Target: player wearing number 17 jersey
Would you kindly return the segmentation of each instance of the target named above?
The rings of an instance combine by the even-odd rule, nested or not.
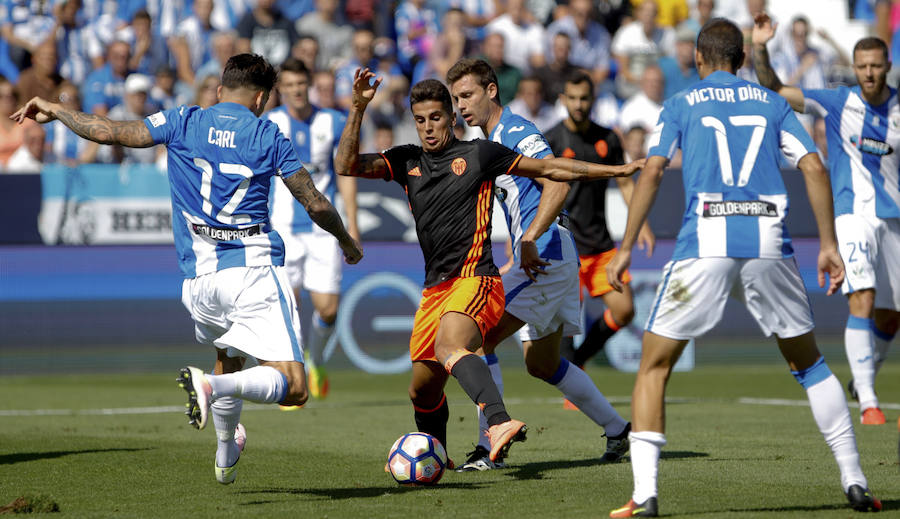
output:
[[[879,510],[882,504],[870,495],[860,464],[850,415],[841,386],[817,350],[808,298],[794,260],[790,239],[784,223],[789,203],[777,161],[780,151],[802,171],[818,227],[821,247],[818,259],[819,284],[824,287],[826,271],[831,277],[829,295],[839,287],[844,275],[835,237],[829,179],[812,142],[783,97],[733,75],[744,59],[742,32],[732,22],[716,18],[705,25],[698,36],[696,62],[701,81],[666,101],[651,139],[648,163],[633,193],[622,247],[607,267],[608,280],[618,291],[639,231],[655,198],[664,168],[679,147],[683,153],[683,176],[686,209],[672,260],[664,267],[663,276],[644,334],[641,361],[633,393],[631,447],[634,488],[631,501],[610,513],[611,517],[657,516],[657,467],[661,447],[666,444],[664,402],[666,384],[672,368],[689,340],[705,333],[719,322],[727,297],[732,294],[745,305],[766,335],[774,334],[791,371],[807,393],[814,418],[839,465],[842,488],[855,510]]]
[[[200,430],[206,426],[211,407],[218,442],[215,463],[216,479],[223,484],[234,482],[236,465],[247,436],[239,422],[243,399],[261,403],[303,404],[307,397],[298,315],[284,268],[284,243],[270,225],[268,201],[272,176],[280,176],[315,222],[337,237],[348,262],[358,262],[363,252],[344,228],[338,213],[315,187],[291,145],[274,123],[258,119],[277,77],[274,69],[263,58],[248,53],[230,57],[223,72],[218,104],[204,110],[196,106],[184,106],[151,115],[144,120],[120,122],[67,109],[35,97],[12,117],[20,121],[29,116],[42,123],[58,119],[81,136],[99,143],[138,147],[166,144],[168,151],[168,176],[171,184],[175,244],[184,278],[182,297],[195,322],[197,340],[217,348],[216,375],[208,375],[193,366],[182,369],[178,380],[188,393],[188,414],[191,424]],[[260,365],[241,371],[246,357],[254,357]]]

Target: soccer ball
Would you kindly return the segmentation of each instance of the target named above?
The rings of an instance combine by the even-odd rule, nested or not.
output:
[[[447,462],[447,455],[445,449],[436,438],[426,433],[414,432],[403,435],[397,440],[390,449],[388,457],[388,466],[392,475],[397,482],[403,485],[432,485],[437,483],[443,475]]]

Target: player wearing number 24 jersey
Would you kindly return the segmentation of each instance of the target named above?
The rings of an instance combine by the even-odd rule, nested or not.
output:
[[[814,324],[805,288],[795,263],[789,236],[784,224],[788,202],[777,159],[781,152],[802,171],[818,228],[821,247],[817,264],[820,287],[825,285],[826,271],[831,277],[827,293],[834,294],[845,276],[834,231],[831,190],[828,176],[812,142],[784,98],[767,89],[740,79],[733,74],[744,60],[742,31],[731,22],[720,17],[707,23],[698,35],[696,59],[700,81],[666,101],[651,139],[648,162],[632,196],[626,229],[621,248],[607,267],[607,276],[614,288],[621,290],[621,276],[630,263],[631,251],[658,190],[664,168],[677,149],[682,149],[685,211],[673,258],[666,266],[643,337],[641,361],[633,393],[631,447],[634,491],[628,504],[611,512],[611,518],[658,515],[657,481],[659,453],[665,442],[665,387],[673,367],[688,341],[705,333],[719,322],[729,294],[743,302],[766,335],[774,335],[792,373],[807,393],[814,418],[839,467],[842,489],[855,510],[879,510],[882,504],[872,497],[860,465],[850,415],[841,386],[818,351],[813,332]]]
[[[227,61],[218,93],[219,103],[205,110],[186,106],[154,114],[141,121],[112,121],[104,117],[77,112],[39,98],[30,101],[11,117],[21,122],[27,117],[43,123],[58,119],[80,136],[104,144],[116,144],[131,147],[167,146],[173,209],[173,228],[179,260],[184,277],[182,299],[194,319],[197,340],[217,348],[216,376],[191,366],[182,369],[177,380],[188,393],[187,414],[191,425],[202,430],[212,412],[217,435],[215,474],[221,484],[234,482],[237,462],[246,441],[246,431],[239,422],[243,400],[301,405],[307,400],[307,389],[296,305],[283,267],[284,243],[270,225],[268,201],[271,177],[279,175],[317,224],[336,236],[348,262],[358,262],[363,254],[357,242],[349,236],[334,208],[315,187],[308,173],[300,163],[293,148],[274,123],[259,119],[278,74],[261,56],[240,53]],[[244,359],[254,356],[259,365],[243,371]]]

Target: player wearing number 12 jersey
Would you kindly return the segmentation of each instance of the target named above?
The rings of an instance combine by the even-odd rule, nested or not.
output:
[[[733,75],[744,59],[742,32],[732,22],[719,18],[708,22],[697,37],[696,62],[701,81],[666,101],[650,141],[649,159],[633,193],[622,247],[607,267],[608,280],[618,291],[640,228],[649,213],[665,167],[678,148],[682,149],[685,214],[672,259],[664,268],[662,280],[644,334],[641,360],[632,399],[631,457],[634,479],[632,499],[623,507],[611,512],[611,517],[657,516],[657,467],[661,447],[666,444],[664,402],[665,388],[673,366],[689,340],[705,333],[719,321],[730,293],[744,303],[766,335],[774,334],[791,371],[807,393],[812,413],[839,466],[842,488],[855,510],[879,510],[882,504],[870,494],[860,464],[850,414],[840,385],[816,347],[811,310],[784,222],[789,204],[777,160],[780,151],[802,171],[818,227],[821,247],[818,259],[819,284],[824,287],[826,271],[831,277],[828,295],[838,289],[844,275],[835,237],[829,179],[812,142],[783,97]]]
[[[307,397],[299,324],[292,293],[284,269],[284,248],[282,240],[270,226],[268,201],[272,176],[280,176],[316,223],[336,236],[348,262],[357,262],[363,254],[358,244],[348,235],[337,212],[315,187],[291,145],[274,123],[259,119],[277,77],[274,68],[258,55],[243,54],[230,57],[224,69],[218,104],[204,110],[196,106],[184,106],[151,115],[144,120],[120,122],[67,109],[35,97],[12,117],[20,121],[29,116],[42,123],[58,119],[82,137],[101,143],[137,147],[165,144],[168,149],[168,175],[171,185],[175,244],[184,278],[182,299],[195,321],[197,340],[217,348],[216,375],[208,375],[193,366],[182,369],[178,380],[187,392],[190,424],[201,430],[207,424],[210,407],[218,441],[214,473],[221,484],[234,482],[237,463],[247,437],[239,422],[243,399],[261,403],[303,404]],[[247,356],[257,359],[259,366],[241,370]]]

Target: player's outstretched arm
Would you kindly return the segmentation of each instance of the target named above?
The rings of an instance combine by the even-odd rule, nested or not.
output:
[[[541,258],[536,243],[537,239],[547,231],[552,223],[556,220],[563,209],[570,187],[568,183],[562,182],[557,182],[547,179],[539,178],[535,181],[541,184],[541,193],[536,215],[529,226],[524,232],[520,241],[520,267],[532,281],[537,281],[536,276],[546,273],[542,270],[551,264]]]
[[[132,121],[113,121],[106,117],[68,109],[61,105],[49,102],[39,97],[35,97],[9,117],[19,123],[23,122],[26,118],[30,118],[42,124],[55,120],[59,120],[78,135],[88,140],[102,144],[114,144],[134,148],[143,148],[150,147],[155,144],[149,130],[142,120]]]
[[[623,290],[622,275],[629,266],[631,261],[631,253],[656,197],[668,159],[660,156],[653,156],[647,160],[630,199],[626,228],[619,250],[607,265],[606,270],[608,282],[615,290],[620,292]]]
[[[374,96],[382,80],[378,78],[370,85],[370,81],[377,76],[367,68],[355,70],[351,103],[346,123],[342,132],[334,162],[335,171],[338,175],[368,178],[385,178],[388,173],[388,165],[383,157],[378,154],[359,154],[360,129],[365,109]]]
[[[833,201],[831,185],[827,170],[821,161],[817,153],[809,153],[800,159],[798,166],[803,173],[809,199],[817,224],[820,242],[820,250],[818,260],[818,282],[820,287],[825,287],[825,272],[829,274],[829,286],[827,290],[827,295],[831,295],[837,291],[843,281],[845,273],[843,264],[838,249],[834,225]]]
[[[591,180],[606,178],[631,176],[645,165],[646,159],[642,159],[622,165],[605,165],[586,162],[562,157],[538,159],[523,156],[510,172],[515,175],[533,178],[545,178],[560,182]]]
[[[301,203],[313,221],[323,229],[336,237],[348,263],[353,264],[359,262],[363,254],[361,246],[347,231],[337,211],[324,195],[317,190],[309,174],[304,168],[284,179],[284,182],[296,200]]]
[[[803,112],[805,107],[805,99],[801,89],[796,87],[783,85],[772,67],[766,45],[775,36],[775,29],[769,16],[765,14],[761,14],[756,17],[754,26],[752,30],[752,53],[755,70],[760,84],[784,97],[795,111]]]

